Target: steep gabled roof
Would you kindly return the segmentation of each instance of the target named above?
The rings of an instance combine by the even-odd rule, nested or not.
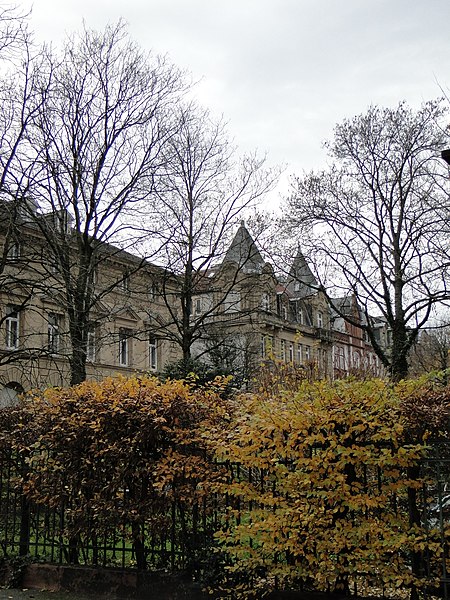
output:
[[[332,304],[336,310],[332,309],[332,312],[336,314],[338,313],[351,316],[355,311],[355,300],[354,296],[344,296],[346,297],[332,298]]]
[[[261,273],[265,263],[252,237],[246,228],[244,222],[242,222],[224,257],[223,264],[228,263],[235,263],[243,272],[250,273]]]
[[[306,260],[299,248],[290,270],[288,280],[288,288],[294,296],[300,298],[308,296],[318,291],[319,285]]]

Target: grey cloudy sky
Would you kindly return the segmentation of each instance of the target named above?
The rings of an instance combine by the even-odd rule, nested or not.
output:
[[[241,149],[267,151],[270,162],[287,164],[287,173],[320,168],[327,162],[321,143],[331,137],[334,125],[343,119],[364,112],[370,104],[393,106],[403,99],[416,108],[423,101],[439,96],[442,89],[450,95],[450,0],[62,0],[33,0],[32,25],[39,39],[59,43],[67,33],[79,28],[83,19],[89,27],[99,28],[122,17],[128,24],[131,35],[141,46],[169,56],[175,64],[190,71],[198,83],[195,93],[201,103],[228,121],[230,133]]]

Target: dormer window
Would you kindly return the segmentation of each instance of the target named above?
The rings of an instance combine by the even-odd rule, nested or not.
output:
[[[225,314],[226,313],[231,313],[240,311],[241,305],[241,295],[239,291],[230,291],[224,299],[223,304]]]
[[[74,217],[69,213],[67,209],[62,209],[54,212],[54,223],[60,233],[64,235],[69,233],[72,229],[74,221]]]
[[[323,328],[323,312],[319,311],[318,310],[317,317],[317,325],[319,328]]]
[[[8,260],[18,260],[20,257],[20,246],[19,242],[15,241],[14,241],[10,243],[10,244],[7,251],[7,256]]]

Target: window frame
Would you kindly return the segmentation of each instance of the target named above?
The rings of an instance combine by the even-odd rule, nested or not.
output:
[[[124,269],[122,272],[122,278],[119,283],[120,283],[120,289],[122,292],[127,293],[130,291],[130,273],[129,269]]]
[[[323,328],[323,324],[324,320],[323,320],[324,318],[323,311],[318,311],[317,314],[317,324],[318,328]]]
[[[119,366],[124,367],[130,367],[132,358],[131,357],[131,342],[132,334],[131,330],[125,328],[119,329],[119,354],[118,358],[119,362]]]
[[[5,335],[5,343],[6,349],[11,351],[19,349],[20,337],[20,315],[18,310],[16,306],[12,305],[7,305],[7,311],[5,319],[5,326],[6,330]],[[10,343],[12,339],[14,343]]]
[[[58,354],[61,349],[61,330],[62,316],[58,313],[53,312],[49,312],[47,316],[47,347],[48,351],[52,354]]]
[[[86,346],[86,361],[91,363],[95,362],[97,357],[96,338],[96,332],[95,328],[91,328],[87,331]]]
[[[241,311],[241,292],[236,290],[230,290],[226,295],[223,300],[223,312],[226,314],[235,313]]]
[[[305,352],[305,361],[310,361],[311,359],[311,346],[307,345],[304,346]]]
[[[149,338],[149,368],[155,372],[158,368],[158,340],[156,336],[150,335]]]
[[[261,307],[264,312],[270,312],[271,308],[270,307],[270,295],[267,291],[262,294],[261,301]]]

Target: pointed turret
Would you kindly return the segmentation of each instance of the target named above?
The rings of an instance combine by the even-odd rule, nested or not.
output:
[[[252,237],[245,226],[244,220],[241,224],[225,255],[223,264],[230,263],[235,263],[241,271],[248,273],[261,273],[265,263]]]

